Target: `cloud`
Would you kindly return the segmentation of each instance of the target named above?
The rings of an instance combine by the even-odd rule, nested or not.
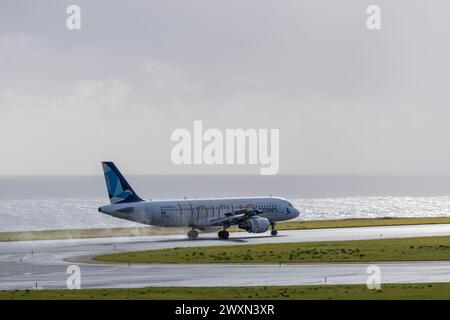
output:
[[[35,88],[11,88],[0,90],[0,108],[7,109],[11,111],[19,109],[38,109],[51,111],[53,109],[74,109],[98,111],[103,111],[104,109],[117,107],[126,97],[132,90],[130,85],[122,81],[115,79],[80,80],[73,82],[71,81],[64,83],[53,84],[50,88],[46,85]]]
[[[0,118],[0,136],[9,138],[3,140],[0,173],[91,173],[91,164],[102,158],[121,159],[140,172],[202,173],[203,168],[174,168],[170,161],[170,133],[177,128],[190,128],[194,120],[203,120],[206,127],[227,128],[280,128],[281,150],[280,173],[413,173],[450,172],[450,149],[445,145],[450,129],[446,124],[450,91],[446,89],[449,65],[450,45],[443,40],[450,23],[444,16],[450,9],[449,1],[437,1],[425,12],[406,0],[396,2],[381,0],[383,28],[380,32],[370,32],[365,28],[366,6],[357,0],[345,0],[345,4],[328,2],[256,1],[243,5],[241,1],[228,1],[219,4],[204,0],[193,1],[188,7],[183,1],[120,3],[79,0],[84,20],[80,31],[68,31],[65,24],[67,2],[43,2],[31,7],[20,1],[10,2],[0,13]],[[32,156],[34,161],[24,161]]]
[[[23,48],[25,48],[31,44],[36,40],[36,36],[31,35],[31,34],[19,32],[12,32],[8,33],[4,32],[0,32],[0,47],[2,50],[6,50],[10,49],[13,50],[17,50]]]

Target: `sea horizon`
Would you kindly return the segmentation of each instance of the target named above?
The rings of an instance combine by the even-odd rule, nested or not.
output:
[[[126,177],[136,192],[143,198],[149,200],[180,198],[194,199],[216,197],[264,196],[280,196],[291,200],[301,213],[298,220],[316,220],[393,217],[441,217],[450,216],[450,177],[440,176],[321,176],[307,175],[263,176],[205,176],[191,175],[187,176],[169,175],[132,175]],[[97,208],[108,203],[105,183],[101,175],[82,176],[24,176],[20,178],[0,177],[0,232],[15,231],[135,227],[144,225],[118,219],[99,213]]]

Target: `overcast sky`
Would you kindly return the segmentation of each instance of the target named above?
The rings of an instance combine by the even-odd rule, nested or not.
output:
[[[280,128],[280,173],[323,174],[450,174],[450,40],[450,2],[446,0],[425,1],[297,0],[213,1],[209,0],[147,1],[4,1],[0,2],[0,175],[33,174],[99,174],[101,160],[113,160],[128,173],[178,174],[259,173],[259,166],[230,167],[174,166],[170,159],[170,133],[177,128],[192,129],[194,120],[203,120],[205,128]],[[380,5],[382,12],[382,31],[369,31],[366,27],[366,8],[371,4]],[[80,5],[82,15],[82,30],[70,32],[66,27],[66,7],[71,4]]]

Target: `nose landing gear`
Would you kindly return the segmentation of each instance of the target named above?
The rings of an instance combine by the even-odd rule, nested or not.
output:
[[[194,229],[190,230],[187,234],[188,238],[191,239],[197,239],[198,237],[198,232],[195,230]]]
[[[270,224],[271,228],[271,234],[272,236],[276,236],[278,232],[277,232],[276,228],[276,224],[275,222],[271,222]]]

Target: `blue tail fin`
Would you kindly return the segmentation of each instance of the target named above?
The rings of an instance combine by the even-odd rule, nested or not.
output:
[[[134,202],[138,202],[143,201],[134,191],[122,175],[118,169],[113,162],[102,162],[103,169],[108,192],[109,197],[112,204],[125,203]]]

